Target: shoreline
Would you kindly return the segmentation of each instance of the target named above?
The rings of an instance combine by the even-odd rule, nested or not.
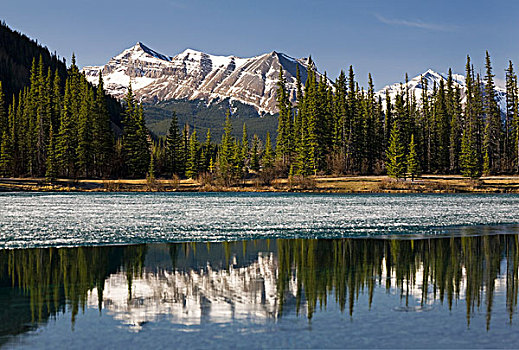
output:
[[[180,180],[158,179],[150,181],[143,179],[122,179],[112,180],[90,179],[58,179],[51,183],[42,178],[0,178],[0,192],[291,192],[314,193],[519,193],[519,176],[489,176],[474,180],[457,175],[425,175],[413,181],[409,179],[397,181],[386,176],[324,176],[310,177],[303,179],[276,179],[268,185],[259,183],[258,179],[246,179],[233,186],[223,186],[212,183],[204,183],[189,179]]]

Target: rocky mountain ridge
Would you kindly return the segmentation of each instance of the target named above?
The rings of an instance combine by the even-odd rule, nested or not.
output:
[[[205,100],[209,103],[229,98],[252,106],[260,113],[276,114],[276,84],[278,80],[280,65],[284,70],[291,98],[295,100],[296,86],[296,67],[299,66],[302,81],[306,81],[309,59],[296,59],[275,51],[251,58],[241,58],[233,56],[217,56],[190,49],[171,57],[158,53],[139,42],[137,44],[114,57],[105,66],[89,66],[82,69],[89,81],[96,83],[101,71],[104,78],[105,87],[110,94],[121,99],[125,94],[130,83],[137,97],[142,101],[151,103],[173,99],[198,100]]]
[[[208,104],[229,99],[231,103],[237,101],[253,107],[260,114],[277,114],[276,101],[276,90],[280,66],[283,68],[291,101],[295,101],[296,91],[296,67],[299,66],[302,82],[306,81],[310,61],[306,58],[296,59],[276,51],[249,58],[241,58],[234,56],[217,56],[190,49],[175,56],[163,55],[139,42],[132,47],[115,56],[105,66],[87,66],[82,69],[89,81],[95,84],[98,80],[99,72],[103,74],[105,87],[109,94],[118,98],[123,98],[130,83],[135,94],[140,101],[154,104],[162,101],[175,100],[203,100]],[[432,93],[435,84],[438,85],[441,80],[447,81],[447,75],[430,70],[411,79],[406,83],[397,83],[386,86],[377,92],[376,97],[381,96],[384,103],[388,92],[393,102],[400,89],[408,88],[415,96],[419,105],[423,88],[421,82],[422,75],[427,81],[428,93]],[[506,112],[506,89],[496,86],[496,95],[502,113]],[[453,74],[454,86],[465,89],[465,76],[458,74]],[[463,102],[466,98],[462,92]]]

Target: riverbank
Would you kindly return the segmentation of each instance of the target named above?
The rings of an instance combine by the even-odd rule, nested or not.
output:
[[[221,191],[226,192],[325,192],[336,193],[466,193],[470,192],[483,193],[519,193],[519,176],[497,176],[483,177],[477,180],[471,180],[460,176],[448,175],[444,176],[434,175],[426,175],[412,181],[410,179],[397,181],[386,176],[346,176],[338,177],[326,176],[301,179],[277,179],[268,184],[261,184],[258,179],[248,179],[232,186],[221,186],[213,183],[201,182],[189,179],[182,180],[158,179],[151,181],[143,179],[135,180],[131,179],[109,180],[87,179],[76,180],[70,179],[58,179],[51,183],[41,178],[6,178],[0,179],[0,192],[13,191],[29,191],[60,192],[64,191],[81,192],[197,192]]]

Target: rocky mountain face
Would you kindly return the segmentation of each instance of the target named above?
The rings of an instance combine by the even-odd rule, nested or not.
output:
[[[302,81],[306,81],[308,64],[308,59],[296,59],[275,51],[251,58],[240,58],[233,56],[216,56],[189,49],[175,56],[171,57],[160,54],[140,43],[137,44],[111,59],[106,65],[98,67],[90,66],[82,69],[89,81],[96,83],[102,71],[106,90],[115,97],[122,98],[125,94],[130,83],[136,95],[141,101],[153,103],[172,99],[199,100],[211,102],[228,98],[253,106],[260,114],[268,113],[272,114],[276,113],[276,86],[281,65],[284,70],[290,96],[294,101],[296,92],[296,67],[299,66]]]
[[[236,101],[252,106],[260,114],[277,114],[276,101],[276,90],[280,67],[283,67],[291,100],[295,102],[296,90],[296,67],[299,66],[302,82],[306,82],[309,59],[296,59],[275,51],[251,58],[241,58],[233,56],[217,56],[189,49],[175,56],[167,56],[159,53],[138,42],[137,44],[114,57],[105,66],[87,66],[82,69],[89,81],[96,84],[101,71],[107,92],[117,98],[123,98],[130,83],[137,98],[142,102],[155,103],[171,100],[202,100],[211,103],[230,99],[231,104]],[[438,85],[441,80],[447,81],[447,75],[428,70],[424,73],[411,79],[407,83],[410,92],[414,94],[419,105],[423,89],[421,75],[428,81],[428,92],[432,95],[434,84]],[[376,95],[382,97],[384,104],[387,92],[393,101],[400,89],[406,89],[406,84],[396,83],[380,89]],[[501,87],[496,87],[497,99],[502,112],[506,112],[506,90]],[[454,85],[464,90],[466,78],[462,75],[453,74]],[[462,92],[463,102],[465,98]]]

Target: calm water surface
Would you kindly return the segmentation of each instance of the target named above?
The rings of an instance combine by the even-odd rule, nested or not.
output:
[[[519,284],[519,196],[489,195],[388,195],[157,194],[1,194],[0,203],[0,346],[28,348],[120,348],[206,348],[210,347],[265,348],[307,347],[432,348],[514,348],[519,342],[517,303]]]

